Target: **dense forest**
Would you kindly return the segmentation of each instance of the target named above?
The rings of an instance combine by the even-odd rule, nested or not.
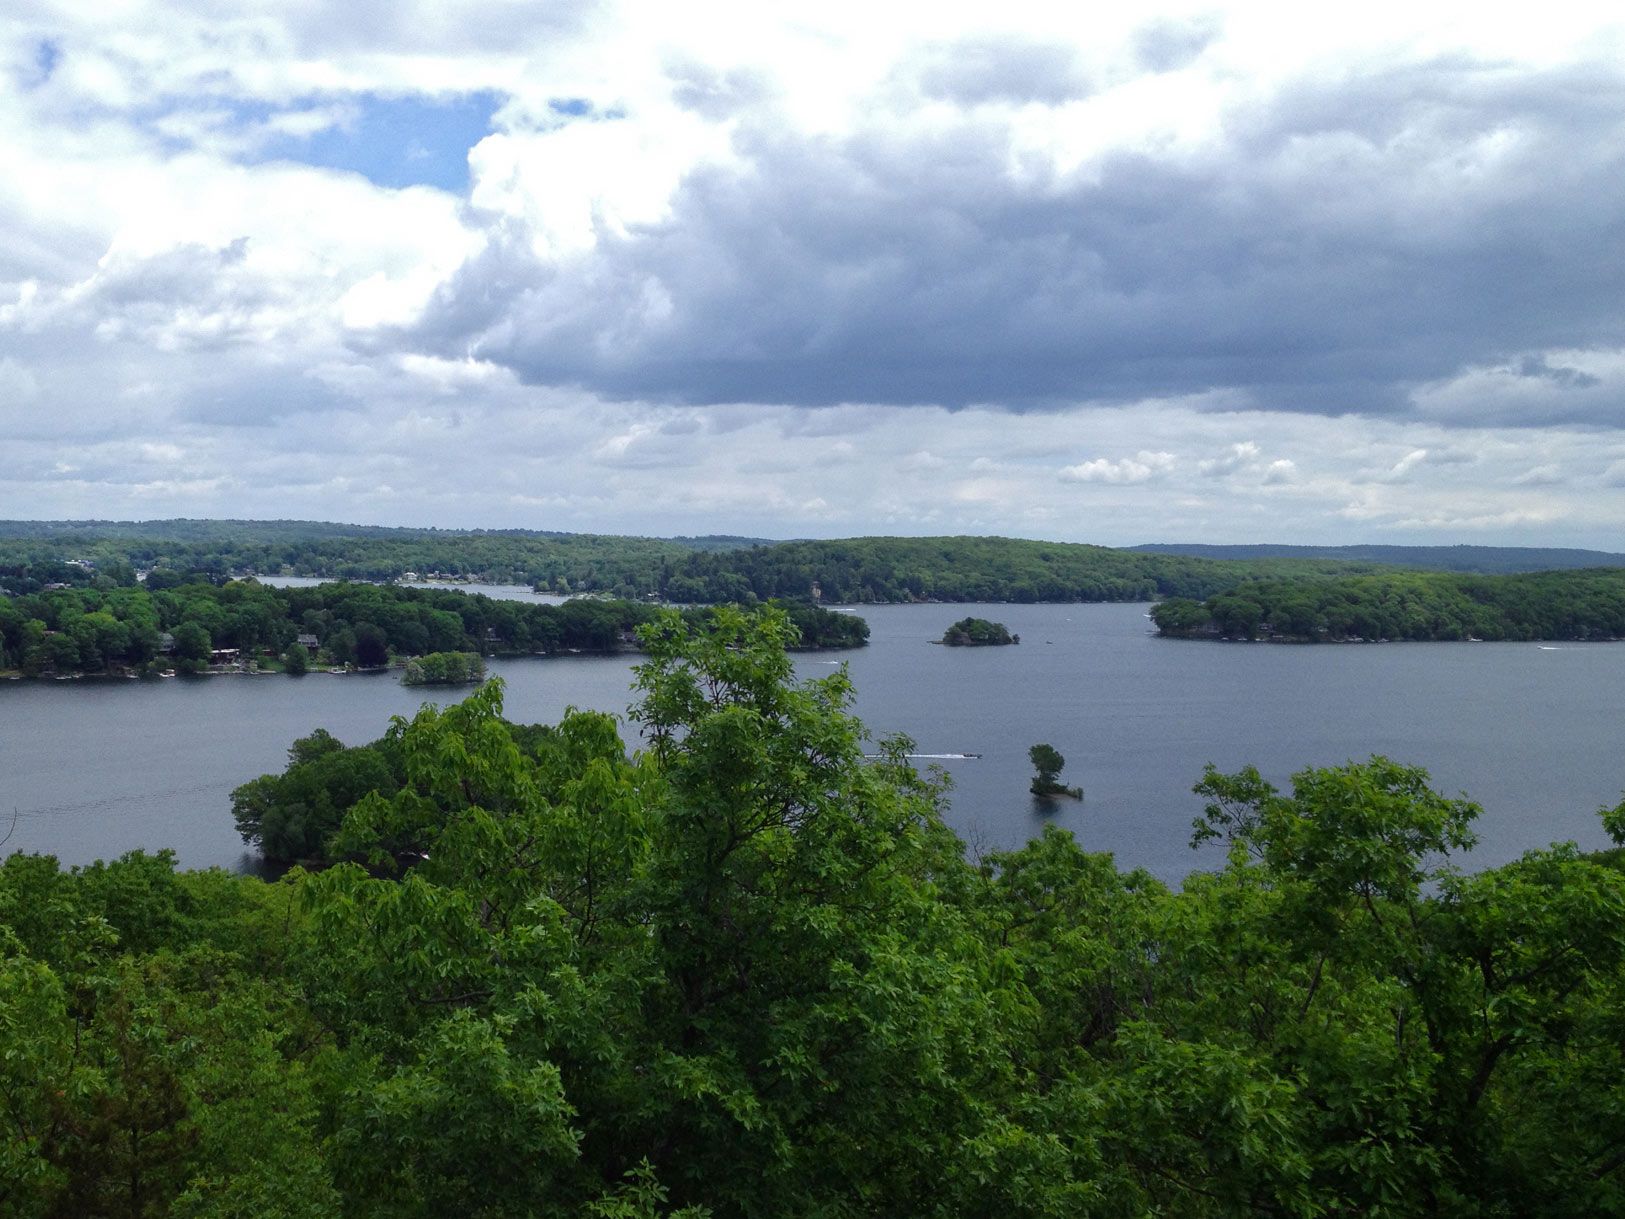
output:
[[[355,580],[394,580],[405,574],[535,585],[554,592],[604,592],[634,599],[654,591],[660,572],[693,552],[749,544],[750,540],[724,537],[662,539],[510,530],[405,529],[307,522],[174,520],[143,522],[0,522],[0,586],[32,592],[31,581],[80,582],[89,579],[89,569],[69,565],[76,559],[125,584],[137,569],[157,568],[188,575],[289,574]]]
[[[197,583],[164,588],[95,585],[0,598],[0,671],[14,669],[27,676],[97,673],[147,675],[162,671],[203,673],[214,662],[302,672],[307,664],[376,668],[399,658],[460,651],[502,655],[611,650],[634,643],[634,630],[657,612],[644,602],[575,598],[557,605],[503,600],[451,590],[343,583],[280,589],[244,579],[223,584]],[[800,634],[797,647],[861,647],[869,632],[861,618],[805,605],[786,607]]]
[[[291,772],[346,757],[359,764],[306,775],[310,801],[329,797],[328,868],[270,882],[218,872],[179,873],[162,853],[66,871],[49,858],[14,855],[0,867],[0,1210],[15,1216],[562,1217],[935,1215],[1080,1216],[1593,1216],[1625,1213],[1625,879],[1612,860],[1557,846],[1473,875],[1450,863],[1472,841],[1473,803],[1432,792],[1422,773],[1382,759],[1301,774],[1279,792],[1251,772],[1205,775],[1197,837],[1229,844],[1223,864],[1172,891],[1051,829],[1020,850],[969,857],[938,816],[939,788],[906,765],[907,741],[866,742],[844,673],[796,684],[783,646],[797,637],[787,619],[722,610],[700,624],[664,613],[649,626],[636,715],[643,747],[629,757],[610,717],[576,712],[555,726],[520,728],[503,721],[500,683],[391,727],[373,767],[320,735],[296,744]],[[1615,838],[1625,837],[1625,804],[1603,814]]]
[[[291,522],[175,521],[136,524],[0,522],[0,588],[32,593],[49,583],[132,585],[141,570],[149,583],[250,574],[291,574],[348,579],[393,580],[409,574],[527,583],[547,592],[592,592],[689,604],[781,599],[855,603],[917,601],[1068,601],[1145,600],[1161,596],[1205,597],[1253,577],[1342,573],[1363,568],[1346,563],[1290,559],[1235,562],[1131,552],[1096,546],[983,537],[877,538],[756,544],[737,538],[657,539],[496,531],[401,530]]]
[[[1501,574],[1595,567],[1625,567],[1625,553],[1558,547],[1503,547],[1472,545],[1432,546],[1376,545],[1368,544],[1325,546],[1266,544],[1244,544],[1236,545],[1157,543],[1129,548],[1143,553],[1181,555],[1219,560],[1292,559],[1342,560],[1360,564],[1484,574]]]
[[[814,597],[837,603],[1003,601],[1022,602],[1133,601],[1168,596],[1205,597],[1250,578],[1272,575],[1324,576],[1349,571],[1348,564],[1287,560],[1230,563],[1177,556],[1150,555],[1090,545],[990,537],[870,538],[829,541],[803,541],[687,555],[661,587],[664,598],[674,602]]]
[[[1436,572],[1418,572],[1352,576],[1335,580],[1250,582],[1201,602],[1172,598],[1153,607],[1152,616],[1162,634],[1193,637],[1266,638],[1300,641],[1401,640],[1617,640],[1625,637],[1625,568],[1572,570],[1500,576],[1478,576]]]

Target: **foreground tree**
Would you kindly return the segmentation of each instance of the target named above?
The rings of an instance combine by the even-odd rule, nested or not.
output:
[[[784,647],[796,630],[783,615],[719,610],[699,629],[665,616],[646,633],[637,716],[650,748],[630,761],[604,716],[572,714],[528,758],[500,717],[500,685],[491,682],[465,703],[397,725],[408,785],[392,798],[372,797],[353,810],[335,846],[408,874],[398,882],[340,866],[309,881],[312,938],[298,953],[322,1021],[383,1051],[355,1099],[355,1146],[437,1144],[396,1160],[359,1157],[340,1174],[370,1196],[396,1199],[402,1213],[433,1213],[499,1185],[509,1204],[578,1213],[611,1183],[647,1170],[676,1204],[705,1205],[727,1215],[821,1208],[858,1195],[893,1213],[953,1194],[944,1167],[963,1162],[990,1127],[1007,1070],[998,1051],[998,1011],[983,983],[987,963],[957,914],[922,888],[934,874],[968,875],[935,811],[935,790],[901,760],[907,742],[883,742],[881,763],[868,762],[845,673],[795,685]],[[499,1106],[467,1127],[454,1113],[382,1119],[374,1095],[410,1082],[411,1094],[459,1096],[458,1104]],[[500,1090],[522,1078],[533,1093],[505,1118]],[[468,1077],[461,1064],[475,1050],[489,1059],[488,1074]]]

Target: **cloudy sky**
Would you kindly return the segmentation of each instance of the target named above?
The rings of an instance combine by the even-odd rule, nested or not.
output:
[[[786,537],[975,532],[1089,541],[1477,542],[1625,547],[1625,29],[1610,6],[1526,5],[1502,23],[1485,4],[1178,5],[569,3],[340,0],[8,0],[0,30],[0,518],[298,517],[373,523]]]

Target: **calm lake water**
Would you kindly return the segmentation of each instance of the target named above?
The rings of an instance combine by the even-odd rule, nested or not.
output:
[[[1595,813],[1625,790],[1625,645],[1419,644],[1328,646],[1230,645],[1154,638],[1143,605],[925,605],[866,608],[873,639],[865,650],[799,656],[799,673],[817,677],[846,662],[857,688],[856,710],[875,733],[906,731],[922,753],[978,753],[981,758],[940,761],[954,783],[948,820],[975,848],[1017,845],[1053,821],[1086,844],[1171,881],[1216,860],[1186,846],[1200,803],[1189,791],[1208,761],[1230,770],[1252,762],[1279,784],[1304,766],[1336,764],[1378,753],[1430,769],[1437,788],[1484,804],[1473,866],[1491,866],[1555,840],[1607,846]],[[320,725],[352,745],[381,736],[391,714],[411,714],[424,699],[392,674],[339,676],[0,683],[0,836],[15,813],[15,826],[2,850],[43,851],[76,865],[137,848],[172,847],[185,866],[252,866],[230,821],[229,792],[239,783],[284,766],[289,743]],[[568,657],[491,662],[506,683],[510,719],[553,722],[570,706],[625,713],[634,657]],[[1050,742],[1066,756],[1065,781],[1086,788],[1086,801],[1038,802],[1027,794],[1029,745]],[[969,613],[996,619],[1022,636],[1018,647],[956,650],[932,645],[949,623]]]

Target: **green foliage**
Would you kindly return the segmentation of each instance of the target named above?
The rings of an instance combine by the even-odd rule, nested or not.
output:
[[[1031,793],[1043,797],[1065,795],[1082,799],[1082,789],[1069,787],[1059,783],[1059,776],[1065,764],[1065,759],[1052,745],[1042,743],[1033,745],[1029,750],[1029,757],[1035,769],[1035,776],[1030,785]]]
[[[1451,861],[1472,843],[1473,803],[1433,791],[1422,772],[1385,759],[1301,772],[1283,792],[1252,770],[1204,775],[1197,835],[1228,847],[1223,863],[1172,892],[1049,826],[1025,847],[968,861],[937,813],[939,790],[906,765],[907,741],[867,742],[845,672],[797,683],[784,649],[802,636],[785,614],[725,608],[691,619],[660,613],[645,628],[633,755],[611,716],[572,712],[554,727],[519,727],[504,721],[500,681],[396,723],[378,744],[350,749],[320,730],[293,744],[288,771],[237,793],[247,826],[321,807],[334,866],[268,883],[220,872],[177,873],[166,854],[65,871],[49,858],[12,855],[0,870],[0,1213],[298,1217],[835,1215],[1564,1216],[1625,1212],[1625,872],[1562,845],[1471,875]],[[1065,762],[1052,747],[1034,746],[1034,768],[1054,782]]]
[[[231,795],[233,817],[245,843],[258,847],[267,858],[282,861],[314,861],[326,858],[327,839],[338,829],[347,810],[371,793],[393,794],[402,785],[401,760],[389,737],[365,747],[347,748],[320,728],[311,737],[296,741],[289,751],[290,765],[282,775],[264,775],[235,789]]]
[[[1052,745],[1041,743],[1032,746],[1029,750],[1029,757],[1036,771],[1035,784],[1047,787],[1054,785],[1065,764],[1064,758]]]
[[[719,537],[654,539],[510,530],[409,529],[289,521],[173,520],[140,522],[0,522],[0,582],[18,592],[36,592],[46,581],[90,584],[99,578],[127,586],[135,581],[133,567],[149,568],[148,589],[175,587],[199,576],[210,581],[245,573],[292,574],[355,580],[395,580],[408,571],[445,578],[546,585],[548,589],[640,596],[650,591],[650,575],[694,552],[748,545],[749,539]],[[94,560],[95,572],[61,562],[64,556]]]
[[[401,679],[405,685],[456,684],[477,683],[485,679],[486,669],[484,659],[474,652],[436,652],[409,660]]]
[[[1162,634],[1325,641],[1394,639],[1409,640],[1612,640],[1625,638],[1625,569],[1592,569],[1486,576],[1415,572],[1245,583],[1200,603],[1175,598],[1153,607],[1153,618]]]
[[[877,538],[790,542],[685,556],[662,581],[661,594],[671,601],[740,601],[748,595],[760,599],[811,600],[815,593],[832,604],[922,601],[1131,601],[1166,596],[1205,597],[1266,573],[1327,573],[1347,570],[1346,565],[1299,560],[1229,563],[1170,555],[1153,555],[1086,545],[981,537]]]
[[[133,567],[148,567],[147,587],[154,591],[202,582],[217,584],[238,573],[287,573],[353,580],[396,580],[408,571],[448,578],[522,582],[547,591],[608,594],[631,599],[658,598],[681,604],[783,602],[1018,601],[1148,600],[1158,596],[1207,597],[1251,578],[1360,571],[1349,563],[1300,558],[1262,558],[1242,563],[1001,537],[873,538],[763,544],[740,538],[654,539],[505,531],[408,530],[302,522],[164,521],[143,523],[83,522],[0,522],[0,573],[17,592],[37,592],[49,578],[79,585],[133,583]],[[64,552],[92,558],[116,579],[64,564]],[[454,641],[395,648],[408,654],[456,648]]]
[[[176,624],[173,635],[177,659],[201,662],[206,662],[210,659],[212,642],[208,631],[196,621],[185,621]]]
[[[1336,560],[1350,565],[1374,565],[1484,574],[1503,574],[1550,571],[1584,567],[1625,567],[1625,554],[1582,549],[1550,547],[1508,547],[1465,545],[1438,546],[1356,545],[1339,546],[1167,544],[1148,544],[1131,548],[1140,552],[1221,560]]]
[[[867,643],[870,631],[867,622],[854,614],[831,611],[803,601],[775,601],[767,602],[770,607],[785,614],[798,632],[798,639],[791,647],[805,649],[823,649],[860,647]]]
[[[241,581],[221,585],[194,583],[164,589],[56,590],[0,601],[0,648],[18,656],[25,673],[144,669],[158,654],[161,630],[172,634],[176,667],[201,672],[215,647],[237,648],[246,655],[283,652],[290,672],[302,672],[314,660],[297,635],[315,635],[321,662],[372,667],[387,663],[391,652],[411,656],[434,652],[550,653],[565,650],[611,650],[654,610],[633,602],[573,601],[560,606],[504,601],[459,592],[357,584],[339,584],[283,589]]]
[[[1019,636],[1011,634],[1003,624],[976,617],[966,617],[952,624],[945,632],[940,642],[948,646],[993,646],[1019,644]]]
[[[1625,797],[1620,802],[1611,808],[1605,808],[1599,811],[1599,815],[1608,834],[1615,843],[1625,848]]]
[[[1151,612],[1154,623],[1162,633],[1171,635],[1193,634],[1211,628],[1211,617],[1206,608],[1199,602],[1184,597],[1174,597],[1153,605]]]
[[[247,929],[264,884],[215,872],[176,876],[171,858],[136,855],[66,874],[50,859],[13,856],[0,869],[0,1120],[0,1210],[9,1215],[327,1215],[339,1205],[322,1165],[313,1103],[299,1045],[314,1032],[294,1004],[244,959],[216,945],[223,911],[199,906],[194,881],[215,896],[228,895],[229,922]]]
[[[391,654],[424,658],[431,671],[440,663],[426,659],[438,653],[532,655],[576,651],[615,651],[629,646],[637,627],[651,620],[657,610],[644,602],[579,598],[559,605],[512,601],[448,590],[343,583],[276,589],[247,579],[224,584],[192,583],[165,589],[55,590],[13,599],[0,598],[0,649],[17,656],[24,674],[122,669],[141,671],[158,654],[161,630],[174,636],[176,667],[195,673],[206,668],[212,647],[232,647],[246,654],[283,652],[294,674],[313,660],[297,636],[315,636],[321,663],[374,668],[388,663]],[[865,644],[869,626],[856,617],[808,605],[781,606],[799,629],[798,647],[851,647]],[[482,663],[463,661],[464,676],[446,681],[478,680]]]

